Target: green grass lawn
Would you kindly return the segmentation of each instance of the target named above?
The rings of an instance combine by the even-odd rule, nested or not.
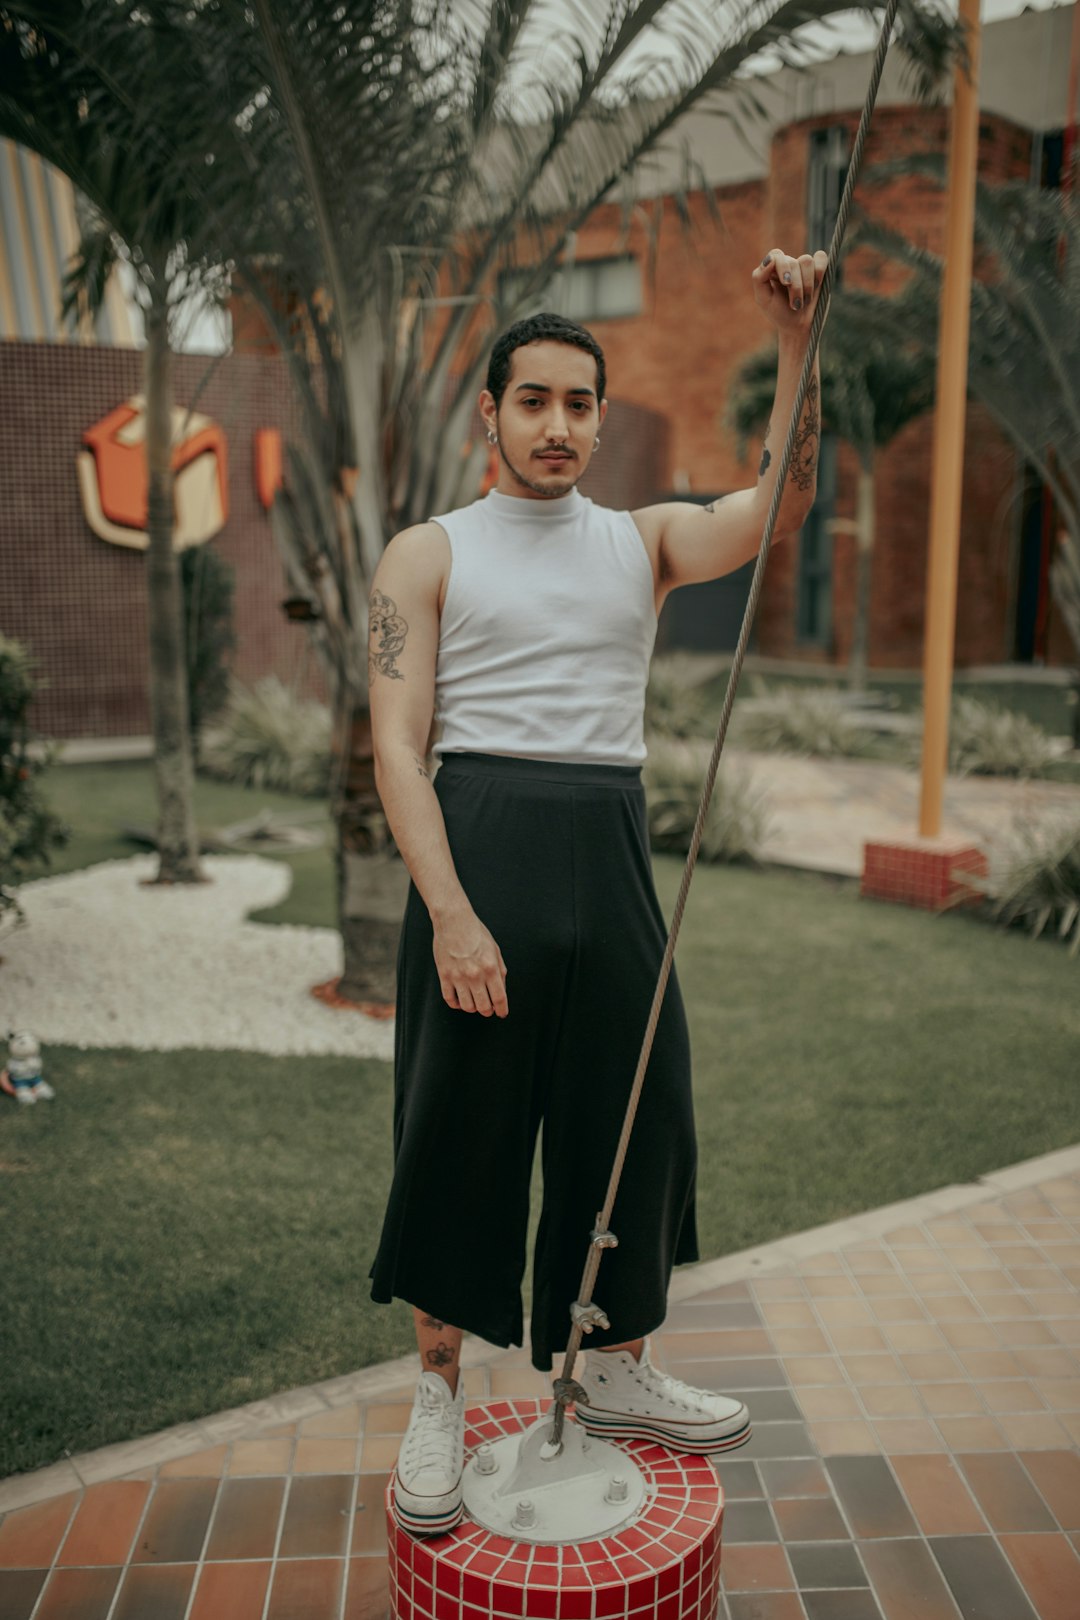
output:
[[[47,1071],[60,1093],[55,1104],[0,1109],[0,1203],[5,1235],[0,1475],[368,1364],[410,1348],[408,1312],[371,1306],[366,1282],[390,1171],[390,1067],[338,1058],[278,1059],[234,1052],[133,1053],[46,1046]],[[1077,966],[1059,946],[996,930],[961,915],[938,917],[859,901],[853,886],[805,874],[700,867],[691,896],[677,959],[692,1024],[701,1159],[699,1209],[703,1257],[710,1257],[987,1171],[1080,1139],[1080,1093],[1074,1083],[1080,1024]],[[116,775],[147,767],[70,767],[49,777],[55,802],[66,793],[79,836],[67,855],[114,856],[108,819],[136,817]],[[331,884],[310,855],[296,858],[290,920],[332,923]],[[200,784],[200,806],[237,820],[271,798]],[[656,862],[662,904],[670,912],[682,863],[666,857]]]

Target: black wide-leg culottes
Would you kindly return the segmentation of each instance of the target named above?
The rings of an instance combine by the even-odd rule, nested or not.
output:
[[[424,902],[411,884],[399,948],[395,1059],[394,1174],[379,1249],[371,1271],[373,1300],[385,1303],[396,1297],[501,1347],[523,1342],[521,1283],[524,1270],[531,1174],[538,1132],[542,1131],[543,1204],[533,1259],[532,1363],[545,1372],[565,1347],[592,1229],[604,1198],[667,936],[653,881],[639,767],[586,765],[464,753],[447,755],[434,781],[458,875],[473,908],[498,942],[507,966],[508,1018],[451,1010],[443,1000],[432,952],[433,930]],[[662,1324],[672,1266],[698,1259],[694,1197],[696,1158],[688,1030],[676,974],[671,972],[611,1225],[620,1245],[603,1256],[594,1296],[612,1325],[589,1336],[590,1345],[634,1340]]]

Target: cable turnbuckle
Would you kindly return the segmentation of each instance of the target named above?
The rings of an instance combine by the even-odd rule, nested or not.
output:
[[[608,1229],[600,1229],[599,1224],[590,1234],[591,1245],[599,1249],[618,1248],[618,1239],[615,1234]]]
[[[597,1327],[604,1329],[610,1329],[610,1321],[600,1306],[594,1302],[585,1304],[575,1301],[570,1308],[570,1312],[574,1326],[580,1328],[583,1333],[590,1333]]]

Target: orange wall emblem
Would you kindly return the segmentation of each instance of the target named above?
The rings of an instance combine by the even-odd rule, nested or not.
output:
[[[84,448],[77,454],[77,470],[84,513],[92,531],[105,541],[136,549],[147,548],[148,476],[145,448],[145,399],[139,394],[124,402],[83,433]],[[180,550],[205,543],[222,529],[228,516],[226,440],[221,428],[208,417],[174,406],[172,412],[172,465],[174,476],[174,549]]]

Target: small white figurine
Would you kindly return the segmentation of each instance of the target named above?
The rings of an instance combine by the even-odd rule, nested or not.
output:
[[[39,1100],[53,1099],[56,1091],[43,1079],[40,1047],[37,1038],[28,1031],[9,1032],[8,1063],[0,1078],[2,1089],[13,1095],[20,1104],[31,1104]]]

